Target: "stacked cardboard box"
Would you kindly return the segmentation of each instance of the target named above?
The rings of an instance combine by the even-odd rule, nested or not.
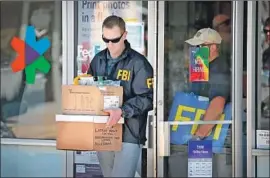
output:
[[[122,143],[122,125],[124,121],[122,117],[119,122],[112,128],[106,130],[106,123],[109,117],[108,113],[104,112],[104,109],[121,107],[123,98],[123,88],[120,86],[101,86],[103,87],[84,85],[62,85],[62,115],[56,115],[57,133],[57,149],[89,151],[120,151]]]

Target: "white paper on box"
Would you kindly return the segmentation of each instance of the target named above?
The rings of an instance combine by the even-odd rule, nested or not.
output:
[[[118,96],[104,96],[104,109],[106,109],[119,108],[120,106],[120,97]]]
[[[110,116],[98,116],[82,115],[56,115],[56,119],[55,117],[56,122],[85,122],[102,123],[106,123],[108,121],[109,117]],[[123,124],[124,122],[124,118],[120,117],[122,118],[117,122]]]
[[[255,131],[257,132],[257,148],[260,149],[268,149],[270,148],[269,143],[269,130],[259,130]]]

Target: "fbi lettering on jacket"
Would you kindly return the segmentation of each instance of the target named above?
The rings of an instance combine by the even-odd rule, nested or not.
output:
[[[147,78],[146,83],[147,83],[147,87],[150,89],[151,88],[153,88],[153,84],[154,80],[153,78]]]
[[[128,70],[123,69],[119,69],[117,75],[117,80],[127,81],[131,80],[130,79],[131,72]]]

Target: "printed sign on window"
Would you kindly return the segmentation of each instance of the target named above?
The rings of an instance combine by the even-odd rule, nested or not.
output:
[[[191,47],[190,52],[190,57],[189,74],[190,74],[189,77],[190,82],[196,82],[205,81],[209,81],[209,48],[207,47]]]
[[[190,140],[188,146],[188,177],[212,177],[212,153],[213,155],[212,148],[212,141],[210,140],[199,140],[201,141]]]

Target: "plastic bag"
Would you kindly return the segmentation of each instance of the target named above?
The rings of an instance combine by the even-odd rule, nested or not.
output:
[[[84,75],[77,76],[73,81],[74,85],[82,85],[95,86],[99,87],[106,86],[120,86],[120,81],[107,80],[107,78],[103,76],[93,76],[86,74],[82,74]]]

